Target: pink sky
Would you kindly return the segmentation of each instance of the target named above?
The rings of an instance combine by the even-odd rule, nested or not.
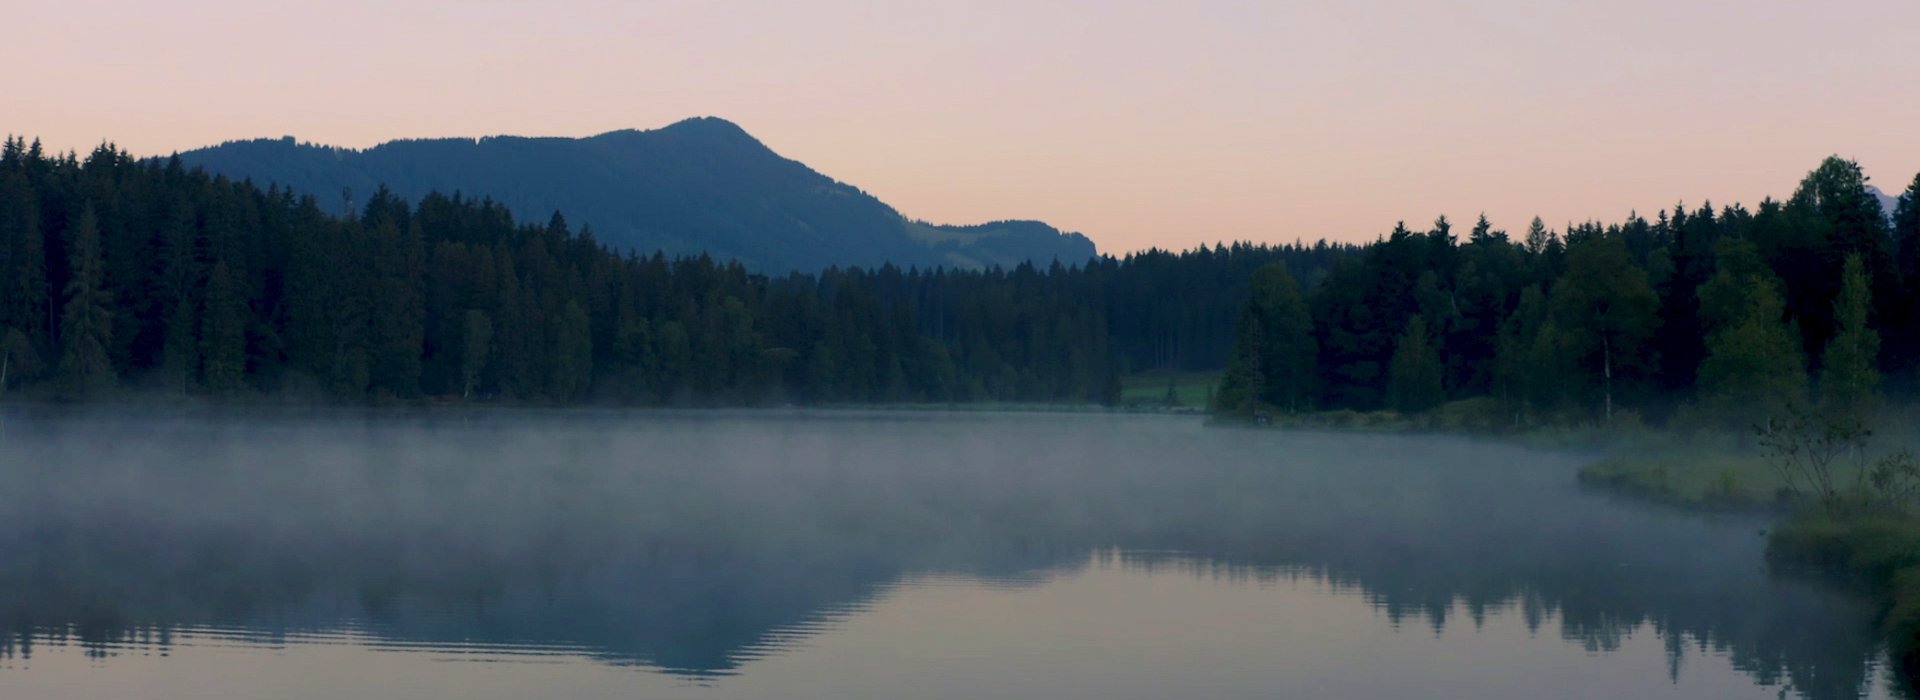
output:
[[[1920,8],[1914,0],[1583,1],[1019,2],[442,2],[118,2],[64,0],[9,6],[0,43],[0,130],[83,151],[105,139],[139,154],[161,154],[238,138],[289,136],[358,148],[395,138],[505,134],[583,136],[621,128],[655,128],[692,115],[715,115],[737,122],[779,152],[877,195],[911,217],[954,223],[1032,217],[1087,234],[1108,253],[1218,241],[1369,240],[1402,219],[1421,226],[1443,213],[1465,224],[1483,210],[1501,227],[1518,231],[1536,213],[1552,223],[1654,212],[1679,200],[1724,203],[1784,195],[1826,154],[1856,158],[1882,189],[1898,193],[1920,169]]]

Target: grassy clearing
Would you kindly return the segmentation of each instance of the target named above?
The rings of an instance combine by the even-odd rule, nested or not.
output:
[[[1792,499],[1783,470],[1761,453],[1752,434],[1731,432],[1707,433],[1685,436],[1670,432],[1647,432],[1637,439],[1618,442],[1611,455],[1583,468],[1578,475],[1581,483],[1675,505],[1717,508],[1734,507],[1787,509]],[[1868,465],[1903,448],[1920,443],[1911,412],[1903,410],[1886,413],[1879,422],[1881,428],[1857,457],[1848,453],[1835,461],[1832,470],[1835,482],[1843,489],[1861,489],[1863,472]]]
[[[1616,491],[1647,499],[1679,505],[1721,508],[1776,507],[1783,503],[1782,491],[1786,485],[1779,470],[1750,448],[1728,445],[1717,447],[1695,445],[1638,450],[1605,458],[1582,469],[1577,476],[1582,484]]]
[[[1166,405],[1170,383],[1176,402],[1175,408],[1208,409],[1214,388],[1218,387],[1220,372],[1186,372],[1156,371],[1126,376],[1122,381],[1122,400],[1125,405]]]

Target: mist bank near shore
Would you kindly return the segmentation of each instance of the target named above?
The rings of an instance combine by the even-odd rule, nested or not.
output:
[[[1867,610],[1842,593],[1809,583],[1774,580],[1759,569],[1762,519],[1693,517],[1582,493],[1571,476],[1592,455],[1451,437],[1208,430],[1196,417],[889,412],[392,412],[158,416],[100,410],[89,415],[11,415],[0,458],[0,589],[11,604],[0,615],[16,646],[56,628],[100,640],[193,623],[272,629],[330,629],[351,621],[390,639],[542,640],[590,647],[606,657],[696,674],[724,672],[775,631],[868,600],[902,577],[932,571],[1018,582],[1050,569],[1083,565],[1090,551],[1173,552],[1216,571],[1296,572],[1360,591],[1396,619],[1445,628],[1463,604],[1474,616],[1521,609],[1547,633],[1603,648],[1646,623],[1675,640],[1705,640],[1756,674],[1791,674],[1823,697],[1844,697],[1863,682],[1876,644]]]

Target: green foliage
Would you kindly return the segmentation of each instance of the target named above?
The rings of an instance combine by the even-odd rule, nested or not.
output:
[[[61,350],[59,369],[65,390],[70,396],[83,397],[99,394],[114,385],[115,371],[107,352],[112,329],[111,297],[104,287],[104,271],[97,214],[89,205],[67,232],[69,270],[60,330]]]
[[[17,382],[36,379],[43,370],[42,361],[26,334],[16,328],[0,328],[0,396],[4,396],[10,386]]]
[[[525,226],[500,202],[359,186],[351,213],[317,200],[190,171],[177,161],[138,161],[107,146],[86,157],[46,155],[12,138],[0,159],[0,327],[10,328],[5,384],[30,395],[101,391],[117,382],[181,392],[292,391],[354,401],[389,397],[665,405],[996,402],[1126,403],[1129,376],[1157,376],[1150,398],[1164,400],[1167,376],[1220,376],[1216,393],[1176,386],[1180,401],[1235,412],[1430,410],[1449,401],[1475,407],[1471,416],[1417,416],[1394,420],[1494,422],[1509,427],[1569,421],[1609,429],[1690,414],[1724,422],[1805,393],[1804,352],[1822,359],[1822,395],[1830,405],[1897,389],[1920,360],[1920,317],[1912,284],[1870,239],[1876,229],[1906,256],[1918,205],[1907,204],[1892,233],[1860,215],[1864,178],[1844,161],[1824,162],[1789,203],[1663,211],[1657,218],[1573,224],[1558,232],[1537,221],[1513,239],[1482,218],[1463,241],[1444,217],[1421,231],[1400,224],[1372,245],[1222,245],[1058,264],[963,270],[875,266],[766,277],[731,259],[617,252],[561,216]],[[952,233],[972,246],[1032,228],[1010,223]],[[733,227],[765,212],[694,212]],[[737,140],[700,138],[687,155],[742,146]],[[89,208],[95,235],[79,235]]]
[[[1316,372],[1318,349],[1312,334],[1312,319],[1297,285],[1283,265],[1266,265],[1253,274],[1248,312],[1259,319],[1259,364],[1265,374],[1263,401],[1289,411],[1301,410],[1311,405],[1313,398],[1313,378]]]
[[[1736,266],[1728,266],[1701,288],[1702,316],[1710,329],[1707,339],[1708,356],[1700,365],[1698,382],[1705,405],[1716,415],[1723,427],[1736,428],[1755,425],[1805,400],[1807,382],[1805,367],[1796,336],[1781,320],[1785,313],[1776,282],[1762,271],[1739,272]]]
[[[1266,374],[1260,364],[1261,352],[1260,339],[1266,334],[1257,317],[1248,316],[1241,324],[1236,343],[1216,396],[1215,411],[1231,415],[1248,417],[1263,409],[1262,397],[1267,393]]]
[[[416,205],[377,189],[354,217],[328,216],[318,202],[186,170],[177,163],[140,162],[105,146],[86,159],[44,157],[9,140],[0,169],[0,266],[10,273],[0,304],[12,329],[0,366],[9,389],[44,381],[38,358],[59,356],[59,387],[91,396],[124,377],[143,387],[182,392],[317,392],[347,401],[433,397],[551,402],[716,405],[783,401],[886,402],[1009,401],[1118,403],[1128,356],[1151,357],[1155,342],[1185,348],[1157,359],[1197,363],[1215,329],[1231,327],[1230,313],[1163,334],[1160,326],[1121,327],[1141,315],[1115,312],[1123,304],[1144,304],[1143,279],[1171,280],[1209,269],[1207,285],[1152,300],[1244,299],[1248,279],[1233,272],[1280,260],[1314,265],[1344,254],[1339,247],[1227,247],[1061,266],[963,271],[848,268],[770,278],[713,258],[619,255],[556,215],[544,227],[523,226],[498,204],[430,194]],[[60,328],[40,322],[45,310],[22,291],[44,284],[63,289]],[[69,239],[49,251],[36,236],[42,221]],[[50,253],[49,276],[30,275]]]
[[[483,376],[493,350],[493,325],[486,313],[477,309],[468,309],[465,314],[462,326],[462,345],[461,360],[462,398],[470,399]],[[626,344],[630,348],[642,341],[629,339]]]
[[[1254,272],[1249,296],[1237,328],[1235,346],[1222,379],[1217,408],[1225,412],[1246,415],[1267,407],[1293,412],[1307,408],[1313,401],[1312,383],[1316,369],[1318,350],[1312,334],[1313,322],[1298,287],[1284,266],[1268,265]]]
[[[1594,368],[1600,377],[1603,396],[1603,416],[1611,419],[1615,401],[1616,382],[1633,379],[1646,365],[1647,342],[1657,329],[1659,300],[1644,270],[1634,264],[1624,240],[1614,235],[1584,239],[1567,249],[1568,272],[1553,288],[1554,317],[1584,366]]]
[[[1409,318],[1407,328],[1398,340],[1390,367],[1389,375],[1391,404],[1396,411],[1409,414],[1421,413],[1441,404],[1445,397],[1441,382],[1441,367],[1439,359],[1431,345],[1426,325],[1422,317],[1417,315]]]
[[[1910,516],[1920,504],[1920,461],[1907,449],[1871,457],[1869,447],[1873,432],[1854,414],[1843,411],[1810,412],[1793,410],[1786,417],[1773,419],[1760,429],[1760,444],[1767,459],[1779,470],[1786,491],[1812,500],[1830,515],[1884,514]]]
[[[1879,201],[1867,187],[1868,179],[1855,162],[1834,156],[1826,159],[1803,179],[1787,206],[1819,218],[1829,225],[1834,263],[1850,255],[1863,256],[1876,271],[1889,259],[1887,219]]]
[[[213,266],[208,277],[201,335],[203,362],[203,383],[209,391],[217,393],[233,392],[243,388],[246,374],[246,344],[245,329],[247,312],[236,283],[226,263],[222,261]]]
[[[1907,281],[1909,290],[1920,288],[1920,174],[1916,174],[1913,181],[1898,199],[1892,218],[1892,234],[1897,248],[1898,272],[1901,278]]]
[[[1880,379],[1877,366],[1881,342],[1878,332],[1867,324],[1872,302],[1869,281],[1861,256],[1857,253],[1848,256],[1844,269],[1841,295],[1836,302],[1835,317],[1839,324],[1838,334],[1827,346],[1821,369],[1820,387],[1824,409],[1864,420],[1873,414]]]

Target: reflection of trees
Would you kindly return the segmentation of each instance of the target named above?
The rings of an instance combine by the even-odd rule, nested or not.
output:
[[[245,432],[193,423],[50,423],[0,448],[6,487],[0,499],[0,654],[28,654],[37,636],[107,655],[123,645],[167,645],[182,628],[242,629],[262,642],[349,626],[393,643],[567,646],[616,663],[649,664],[693,675],[721,673],[868,601],[906,573],[943,572],[1005,578],[1078,562],[1097,547],[1178,555],[1124,554],[1127,566],[1186,566],[1205,576],[1312,576],[1361,593],[1395,622],[1445,626],[1511,609],[1535,629],[1557,618],[1561,637],[1604,651],[1639,629],[1661,634],[1677,674],[1687,645],[1723,653],[1760,681],[1792,679],[1812,697],[1853,697],[1875,646],[1867,610],[1814,586],[1765,576],[1754,521],[1643,510],[1573,492],[1568,458],[1456,441],[1203,431],[1178,421],[1069,418],[1002,420],[973,417],[728,421],[655,416],[615,426],[595,417],[531,427],[497,420],[248,424]]]

